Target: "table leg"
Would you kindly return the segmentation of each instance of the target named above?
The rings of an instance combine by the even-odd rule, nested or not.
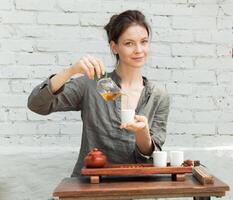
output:
[[[193,200],[211,200],[211,199],[210,195],[209,197],[193,197]]]

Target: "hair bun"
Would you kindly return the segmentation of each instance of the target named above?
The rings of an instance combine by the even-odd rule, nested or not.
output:
[[[105,25],[104,28],[106,31],[109,39],[109,43],[111,41],[110,37],[111,35],[111,30],[116,19],[116,18],[120,15],[116,14],[112,16],[109,21],[108,24]]]

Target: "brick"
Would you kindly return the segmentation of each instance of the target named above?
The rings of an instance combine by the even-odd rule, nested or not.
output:
[[[216,77],[215,72],[211,71],[203,70],[188,70],[184,71],[180,70],[174,70],[172,74],[172,80],[176,82],[194,83],[216,83]]]
[[[69,51],[78,52],[82,52],[86,54],[88,53],[86,52],[91,52],[95,53],[99,52],[104,53],[109,52],[109,48],[107,43],[103,41],[91,41],[93,40],[86,41],[81,40],[83,41],[65,40],[54,40],[50,41],[46,40],[39,40],[36,46],[39,51],[48,52],[71,52]]]
[[[2,81],[0,78],[0,89],[1,93],[9,93],[10,91],[10,87],[9,80],[6,79],[6,80],[3,79]]]
[[[231,31],[229,30],[230,31],[225,30],[227,31],[200,31],[195,33],[195,41],[199,42],[212,43],[223,44],[227,44],[232,43],[233,39],[233,35]]]
[[[219,70],[226,69],[232,69],[233,63],[233,59],[228,57],[224,57],[222,58],[197,58],[195,61],[195,65],[197,68],[208,69],[221,69]]]
[[[12,38],[15,34],[15,27],[14,27],[7,25],[1,25],[0,23],[0,38]]]
[[[221,29],[227,29],[231,30],[231,29],[233,25],[233,16],[218,16],[217,19],[217,29],[223,30]]]
[[[26,109],[24,108],[12,108],[9,110],[9,114],[8,117],[9,121],[25,121],[27,120]]]
[[[194,85],[193,88],[193,95],[194,95],[198,97],[215,97],[224,96],[228,93],[226,93],[226,89],[225,86],[219,85],[215,86],[217,85]]]
[[[172,19],[172,27],[176,29],[188,29],[192,30],[205,29],[209,30],[210,29],[216,29],[216,18],[214,17],[197,17],[199,16],[186,17],[174,16]]]
[[[37,128],[37,124],[33,123],[23,122],[17,121],[19,122],[8,122],[0,123],[0,135],[6,135],[11,136],[11,135],[15,136],[26,135],[30,135],[37,134],[38,132]]]
[[[38,134],[41,135],[58,135],[60,133],[59,128],[60,124],[59,126],[59,122],[58,122],[43,121],[39,123],[38,126]]]
[[[7,65],[14,64],[15,62],[15,58],[13,53],[6,53],[2,52],[4,53],[0,53],[0,64]]]
[[[203,123],[204,122],[208,122],[217,123],[219,119],[219,117],[221,113],[222,112],[215,110],[217,111],[208,111],[194,112],[194,121],[197,122]]]
[[[170,15],[174,16],[178,15],[179,16],[183,16],[188,15],[188,16],[192,15],[192,8],[187,6],[188,5],[176,4],[164,4],[166,3],[160,4],[155,4],[152,2],[150,9],[149,8],[148,13],[153,14],[159,15],[163,15],[167,16]]]
[[[81,121],[81,112],[73,111],[69,111],[71,112],[65,112],[64,115],[66,120],[71,121],[75,121],[73,120],[77,121]]]
[[[64,66],[60,67],[49,66],[49,67],[46,65],[42,66],[34,66],[30,68],[29,78],[36,79],[45,79],[49,77],[50,75],[55,74],[60,71],[64,69]]]
[[[214,135],[216,134],[216,130],[215,125],[214,123],[195,123],[188,125],[188,133],[190,134],[205,135]]]
[[[233,110],[230,110],[226,111],[222,111],[220,114],[219,118],[219,122],[232,122],[233,116]]]
[[[171,75],[171,71],[170,70],[158,69],[150,68],[147,72],[146,77],[151,80],[169,80]]]
[[[62,70],[63,70],[64,66],[60,67],[48,66],[49,65],[39,66],[40,65],[33,66],[29,66],[21,65],[23,66],[16,65],[18,66],[1,67],[0,70],[0,78],[17,79],[41,79],[37,81],[41,81],[50,76],[48,75],[54,74]],[[28,89],[29,91],[30,86],[29,85],[31,84],[27,83],[23,88],[20,86],[19,86],[15,88],[16,92],[21,88],[26,94]],[[14,90],[14,88],[11,89]],[[32,85],[33,87],[33,82]]]
[[[153,55],[160,56],[171,56],[171,49],[169,45],[165,44],[158,43],[152,42],[151,41],[150,48],[150,52],[153,57]]]
[[[152,64],[156,65],[157,68],[161,68],[176,69],[188,69],[193,68],[193,62],[192,58],[178,57],[162,57],[152,56],[150,59]]]
[[[64,151],[76,151],[80,146],[81,136],[80,138],[81,133],[79,133],[75,135],[44,135],[32,134],[34,132],[32,132],[25,135],[2,135],[0,142],[1,148],[2,151],[3,146],[7,146],[11,149],[12,148],[17,148],[17,153],[19,153],[19,149],[32,153],[32,152],[36,152],[45,153],[46,151],[46,160],[48,151],[57,153],[59,149],[59,147],[62,147],[61,152],[64,153]],[[9,149],[7,149],[7,154],[10,154]],[[52,148],[49,151],[48,147]],[[15,151],[13,151],[14,153],[15,155]],[[38,159],[37,162],[38,164]]]
[[[73,64],[77,62],[80,57],[81,56],[77,54],[67,53],[59,53],[58,56],[58,64],[64,66],[72,65]]]
[[[103,27],[104,26],[109,22],[109,18],[111,17],[112,13],[110,14],[104,14],[100,15],[99,13],[84,13],[80,15],[80,22],[81,26],[99,26]]]
[[[3,66],[5,67],[0,67],[0,78],[5,78],[9,79],[18,78],[27,78],[30,76],[32,69],[31,71],[31,67],[25,66],[24,66],[21,68],[18,66]],[[24,69],[22,70],[18,70],[20,69]]]
[[[231,3],[226,3],[221,5],[221,7],[225,15],[231,15],[232,17],[233,13],[233,4],[231,0]]]
[[[33,50],[33,46],[34,42],[31,40],[15,40],[7,39],[6,41],[6,39],[1,41],[2,47],[4,50],[13,51],[21,51],[32,52]]]
[[[170,132],[172,132],[178,134],[187,134],[189,135],[194,134],[199,136],[202,135],[215,135],[216,133],[215,126],[214,124],[194,123],[169,123],[168,130]]]
[[[65,120],[65,114],[62,112],[58,112],[52,113],[48,115],[40,115],[29,110],[27,110],[27,117],[29,121],[48,121],[59,122]]]
[[[226,135],[224,134],[229,135],[233,135],[233,123],[232,122],[230,123],[226,123],[218,124],[218,133],[221,135]]]
[[[151,7],[150,3],[146,3],[143,1],[137,1],[137,3],[132,3],[132,0],[131,2],[129,1],[125,1],[123,0],[122,2],[122,6],[121,10],[117,11],[120,12],[123,10],[130,10],[128,9],[139,10],[143,12],[144,13],[148,13],[146,12],[150,11]]]
[[[6,109],[4,109],[0,108],[0,123],[3,122],[7,121],[7,117],[8,113]]]
[[[0,10],[10,10],[12,8],[12,4],[11,0],[1,0],[0,6]]]
[[[160,29],[158,30],[154,30],[152,36],[153,37],[152,39],[153,41],[171,42],[192,42],[193,40],[193,33],[189,30],[176,30],[164,29]]]
[[[219,2],[218,0],[188,0],[189,3],[192,4],[196,5],[197,4],[215,4]]]
[[[212,98],[199,97],[193,98],[195,97],[179,97],[174,96],[173,98],[172,96],[172,100],[171,107],[174,108],[179,108],[188,109],[193,110],[191,109],[202,110],[213,110],[217,108],[215,104],[215,103]]]
[[[170,0],[169,3],[182,4],[187,4],[187,0]],[[163,3],[162,1],[161,3]]]
[[[171,28],[171,18],[167,16],[156,16],[152,15],[149,19],[148,21],[150,21],[151,27],[162,28]]]
[[[166,141],[166,146],[173,148],[177,147],[181,148],[181,147],[185,149],[185,155],[189,158],[195,158],[200,159],[200,155],[202,155],[201,162],[204,163],[208,163],[209,160],[210,162],[210,156],[214,154],[212,153],[215,152],[218,154],[217,158],[213,158],[213,163],[208,165],[211,166],[215,166],[216,162],[216,159],[220,157],[223,158],[222,153],[226,151],[223,151],[220,156],[220,151],[225,149],[228,153],[230,147],[231,149],[231,142],[232,136],[228,135],[217,135],[219,134],[213,135],[198,135],[176,134],[167,134]],[[203,154],[204,150],[208,150],[205,152],[209,152],[211,154],[207,155]],[[188,155],[191,153],[195,153],[197,155]],[[224,154],[226,155],[230,155],[229,153]],[[230,159],[226,158],[226,161]],[[197,152],[198,148],[200,151]],[[217,170],[218,166],[216,166]]]
[[[192,16],[214,16],[214,17],[218,15],[219,6],[216,4],[207,4],[209,5],[203,4],[198,4],[193,8],[192,12]]]
[[[208,45],[204,44],[197,44],[193,43],[195,44],[172,44],[172,55],[177,56],[196,56],[200,57],[211,56],[215,56],[216,49],[215,45],[211,44]]]
[[[65,134],[72,135],[76,135],[81,129],[82,131],[82,122],[78,121],[76,122],[68,122],[65,124],[61,124],[60,127],[61,125],[60,129],[61,135]]]
[[[217,78],[219,83],[228,83],[226,82],[230,83],[233,83],[233,72],[220,72],[222,73],[218,74]]]
[[[0,12],[1,23],[2,22],[4,24],[32,24],[34,22],[35,18],[35,17],[34,13],[25,12],[21,11],[18,12],[14,11],[16,12],[10,11],[12,12]]]
[[[4,106],[5,107],[25,107],[27,103],[27,97],[28,97],[27,95],[17,94],[0,94],[0,105]]]
[[[16,60],[17,64],[22,65],[50,65],[55,64],[55,55],[51,55],[39,53],[21,53],[16,55]]]
[[[56,1],[54,0],[48,0],[44,1],[36,0],[16,0],[15,3],[16,9],[19,10],[28,10],[45,11],[51,11],[56,10]]]
[[[169,122],[187,122],[191,123],[193,119],[191,118],[193,118],[192,115],[192,111],[187,110],[171,109],[170,113],[169,114]]]
[[[122,2],[120,1],[116,1],[102,0],[101,3],[101,11],[104,12],[111,12],[115,13],[116,12],[118,13],[122,11],[123,10],[122,7]]]
[[[107,41],[106,36],[106,34],[103,28],[104,27],[86,27],[70,26],[66,26],[65,28],[62,26],[55,26],[43,25],[35,26],[37,25],[31,26],[20,25],[16,27],[16,31],[18,36],[21,37],[38,38],[47,40],[51,40],[52,37],[54,41],[55,40],[62,40],[66,39],[73,40],[87,39],[102,40]]]
[[[191,95],[192,93],[192,84],[183,84],[171,83],[167,83],[166,86],[167,90],[169,94],[184,95]]]
[[[11,89],[13,93],[30,93],[34,87],[40,83],[41,83],[41,80],[14,80],[14,78],[11,82]]]
[[[233,86],[232,85],[228,85],[227,87],[226,85],[226,92],[229,96],[233,96]]]
[[[57,3],[58,7],[64,11],[69,12],[96,12],[101,11],[101,3],[103,2],[99,1],[91,0],[87,1],[81,0],[74,0],[76,1],[70,0],[58,0]]]
[[[215,99],[216,105],[219,109],[230,110],[228,109],[233,109],[233,97],[223,96],[225,97],[216,97]]]
[[[60,25],[79,25],[79,15],[75,13],[39,13],[37,17],[37,20],[38,24],[43,24]]]

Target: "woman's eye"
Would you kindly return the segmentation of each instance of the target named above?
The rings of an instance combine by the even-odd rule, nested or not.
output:
[[[131,42],[126,42],[125,45],[128,46],[132,46],[134,44]]]
[[[148,42],[148,40],[144,40],[143,39],[142,44],[147,44]]]

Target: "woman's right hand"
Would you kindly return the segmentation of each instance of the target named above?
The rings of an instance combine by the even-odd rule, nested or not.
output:
[[[73,65],[71,67],[71,71],[73,75],[77,74],[78,73],[86,75],[89,79],[94,79],[94,75],[96,74],[98,78],[105,74],[105,71],[103,63],[99,58],[93,56],[87,55],[85,56],[84,56]]]

